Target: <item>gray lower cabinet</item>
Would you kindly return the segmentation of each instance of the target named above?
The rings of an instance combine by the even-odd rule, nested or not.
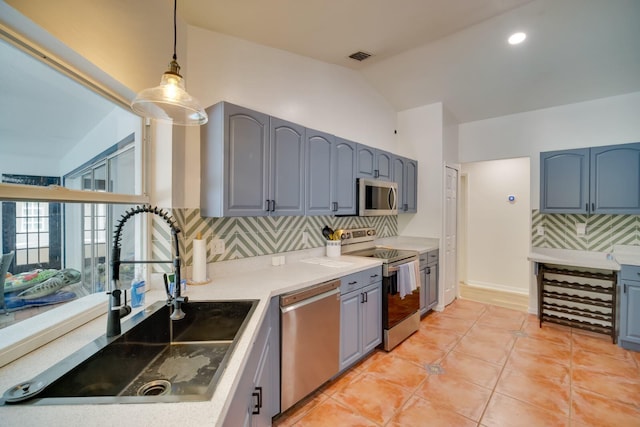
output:
[[[421,278],[420,299],[420,314],[424,315],[438,304],[438,263],[439,257],[438,250],[433,250],[420,255],[420,274]]]
[[[356,144],[328,134],[310,129],[306,129],[306,200],[305,215],[347,215],[356,213],[356,193],[355,176]]]
[[[540,153],[540,209],[542,213],[620,214],[640,214],[640,143],[607,146],[547,152]]]
[[[636,351],[640,351],[640,266],[622,265],[619,292],[620,315],[619,324],[619,333],[618,342],[621,347]]]
[[[417,213],[417,161],[398,156],[394,156],[393,161],[393,181],[398,184],[398,213]]]
[[[382,292],[381,271],[379,267],[343,277],[341,286],[340,353],[340,371],[344,370],[358,361],[382,342]]]
[[[304,167],[304,127],[245,108],[222,101],[206,109],[211,120],[201,128],[201,215],[207,217],[287,215],[304,215],[305,172]]]
[[[393,154],[388,152],[361,144],[357,144],[357,178],[378,179],[389,181],[393,181]]]
[[[249,427],[270,426],[273,417],[279,413],[280,403],[280,386],[279,321],[279,297],[273,297],[270,303],[268,311],[250,351],[248,361],[242,374],[225,419],[223,425]]]

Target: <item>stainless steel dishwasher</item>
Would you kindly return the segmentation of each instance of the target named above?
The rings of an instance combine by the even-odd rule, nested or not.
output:
[[[282,295],[280,300],[281,318],[281,409],[282,413],[339,372],[340,326],[340,279]]]

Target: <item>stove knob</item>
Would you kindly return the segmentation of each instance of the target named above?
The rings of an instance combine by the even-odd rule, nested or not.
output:
[[[375,230],[367,230],[367,236],[371,236],[375,235]]]
[[[345,239],[349,238],[349,237],[348,233],[344,232],[340,235],[340,239],[342,240],[346,240]]]

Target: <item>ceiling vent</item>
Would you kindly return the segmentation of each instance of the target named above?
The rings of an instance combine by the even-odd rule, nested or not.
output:
[[[361,51],[359,51],[349,55],[349,58],[359,61],[362,61],[370,57],[372,55],[371,54]]]

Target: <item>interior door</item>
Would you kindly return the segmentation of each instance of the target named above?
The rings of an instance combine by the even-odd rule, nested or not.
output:
[[[444,286],[444,304],[447,305],[454,301],[458,293],[457,286],[457,195],[458,171],[450,167],[446,167],[446,175],[445,190],[446,194],[445,211],[445,263]]]

